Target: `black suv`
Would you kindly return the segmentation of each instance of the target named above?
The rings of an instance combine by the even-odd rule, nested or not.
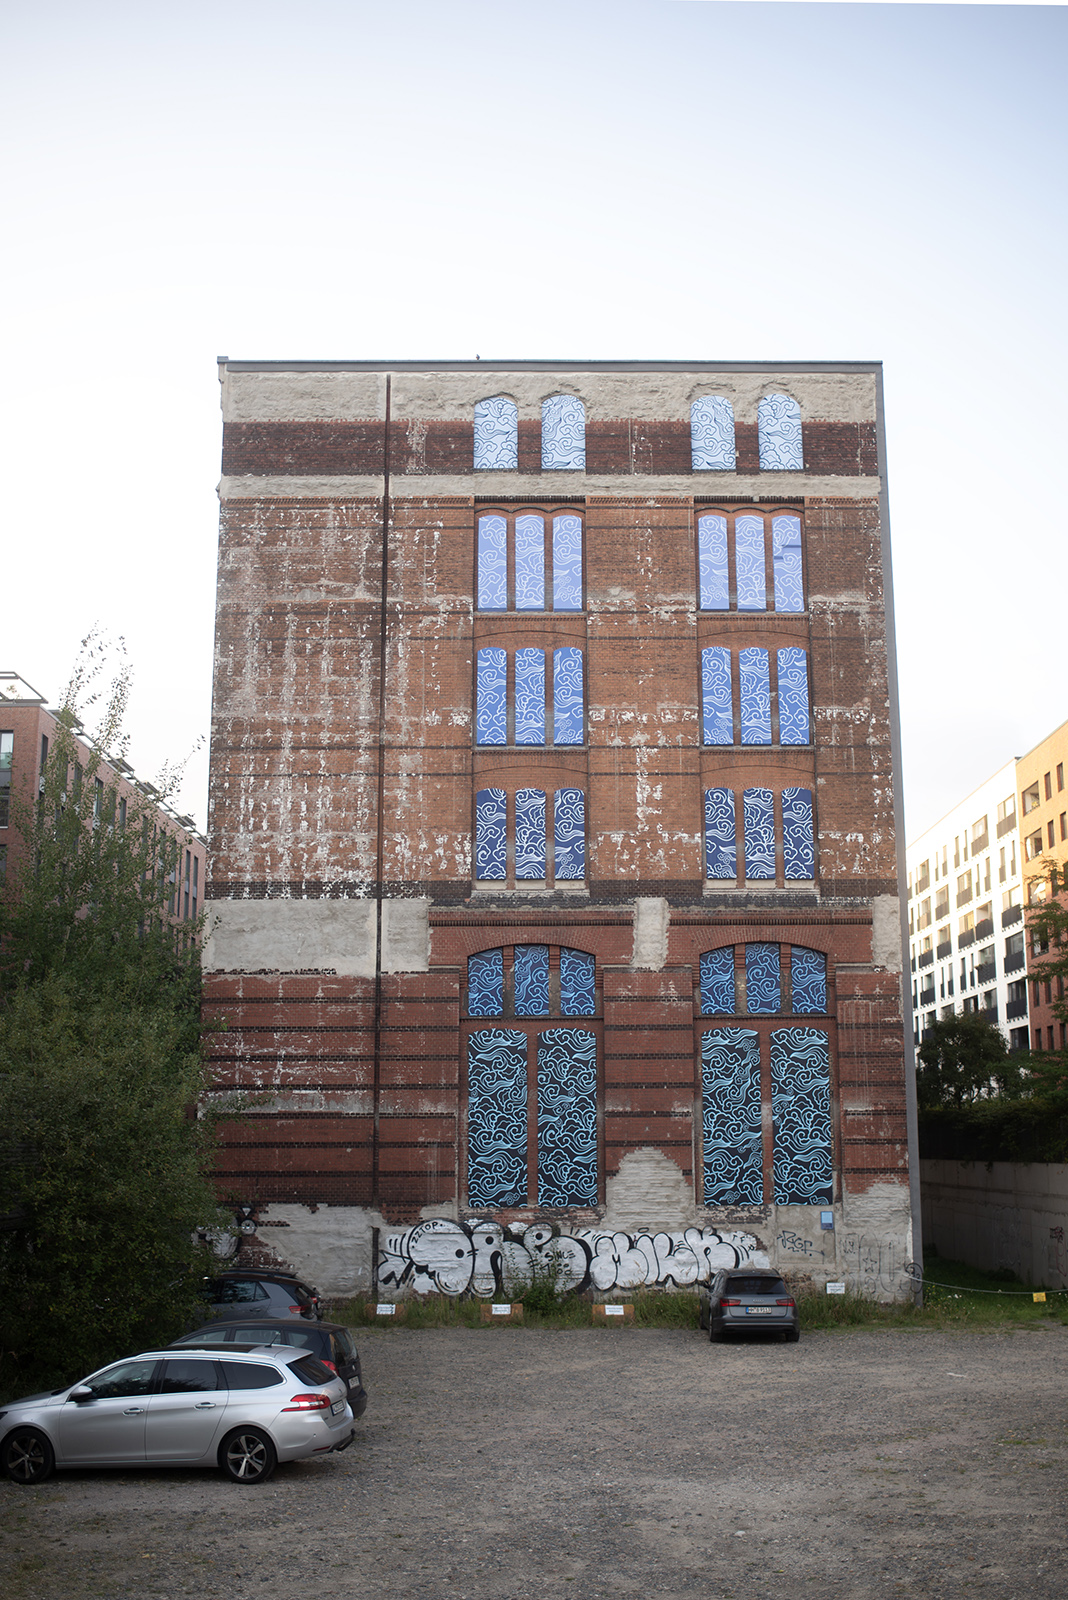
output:
[[[229,1316],[233,1314],[253,1318],[299,1316],[311,1319],[322,1319],[322,1310],[318,1291],[292,1274],[281,1271],[233,1268],[222,1271],[204,1279],[199,1292],[213,1313]]]
[[[324,1321],[309,1322],[300,1317],[252,1317],[247,1314],[240,1318],[222,1317],[171,1342],[171,1348],[187,1345],[204,1347],[228,1344],[253,1345],[282,1344],[309,1351],[346,1382],[349,1403],[354,1417],[362,1416],[367,1403],[356,1345],[351,1332],[347,1327]]]

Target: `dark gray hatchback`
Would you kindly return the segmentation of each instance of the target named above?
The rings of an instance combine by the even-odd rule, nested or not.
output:
[[[220,1318],[173,1341],[170,1348],[187,1345],[203,1347],[232,1343],[262,1346],[276,1344],[292,1346],[313,1354],[345,1382],[348,1393],[348,1400],[354,1419],[362,1416],[367,1406],[367,1395],[363,1385],[357,1348],[351,1332],[347,1327],[324,1321],[310,1322],[300,1317],[284,1318],[246,1318]]]
[[[727,1335],[778,1332],[789,1342],[798,1342],[800,1335],[799,1320],[795,1299],[776,1269],[739,1267],[719,1270],[709,1287],[700,1290],[700,1326],[708,1329],[711,1342],[721,1342]]]

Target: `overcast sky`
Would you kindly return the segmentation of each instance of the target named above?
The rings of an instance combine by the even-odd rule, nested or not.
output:
[[[619,0],[375,0],[190,0],[9,4],[3,10],[4,225],[3,446],[6,453],[0,663],[58,699],[83,635],[93,623],[125,639],[135,667],[131,760],[146,778],[208,734],[220,435],[216,358],[880,359],[884,361],[908,832],[918,833],[1013,754],[1022,753],[1067,717],[1065,503],[1055,471],[1064,457],[1066,8]],[[207,739],[177,802],[204,824]]]

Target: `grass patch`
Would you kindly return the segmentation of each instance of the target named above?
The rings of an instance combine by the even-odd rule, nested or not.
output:
[[[818,1291],[797,1296],[802,1330],[894,1329],[994,1330],[1008,1327],[1038,1331],[1053,1326],[1068,1326],[1068,1294],[1051,1291],[1045,1304],[1031,1300],[1032,1288],[1006,1272],[991,1273],[932,1255],[925,1264],[928,1278],[922,1309],[909,1304],[883,1305],[860,1293],[832,1297]],[[482,1324],[480,1299],[430,1295],[404,1300],[405,1314],[394,1322],[379,1318],[377,1326],[415,1329],[449,1327],[515,1327],[513,1323]],[[556,1294],[553,1285],[541,1280],[513,1298],[524,1303],[524,1327],[563,1330],[591,1327],[590,1299],[584,1295]],[[652,1328],[697,1328],[698,1302],[694,1292],[644,1290],[629,1296],[635,1312],[632,1326]],[[328,1314],[331,1319],[357,1328],[369,1326],[375,1320],[367,1316],[365,1297],[331,1303]],[[614,1320],[596,1324],[599,1328],[617,1328]]]

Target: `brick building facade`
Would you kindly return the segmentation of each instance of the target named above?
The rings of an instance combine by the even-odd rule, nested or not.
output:
[[[219,1078],[272,1096],[228,1128],[218,1161],[221,1192],[255,1209],[262,1243],[333,1290],[491,1292],[527,1276],[551,1250],[573,1283],[608,1292],[644,1283],[691,1283],[717,1262],[750,1258],[900,1296],[912,1251],[907,1060],[896,818],[900,795],[879,367],[873,364],[223,362],[222,508],[211,770],[207,1009],[228,1019],[214,1050]]]

